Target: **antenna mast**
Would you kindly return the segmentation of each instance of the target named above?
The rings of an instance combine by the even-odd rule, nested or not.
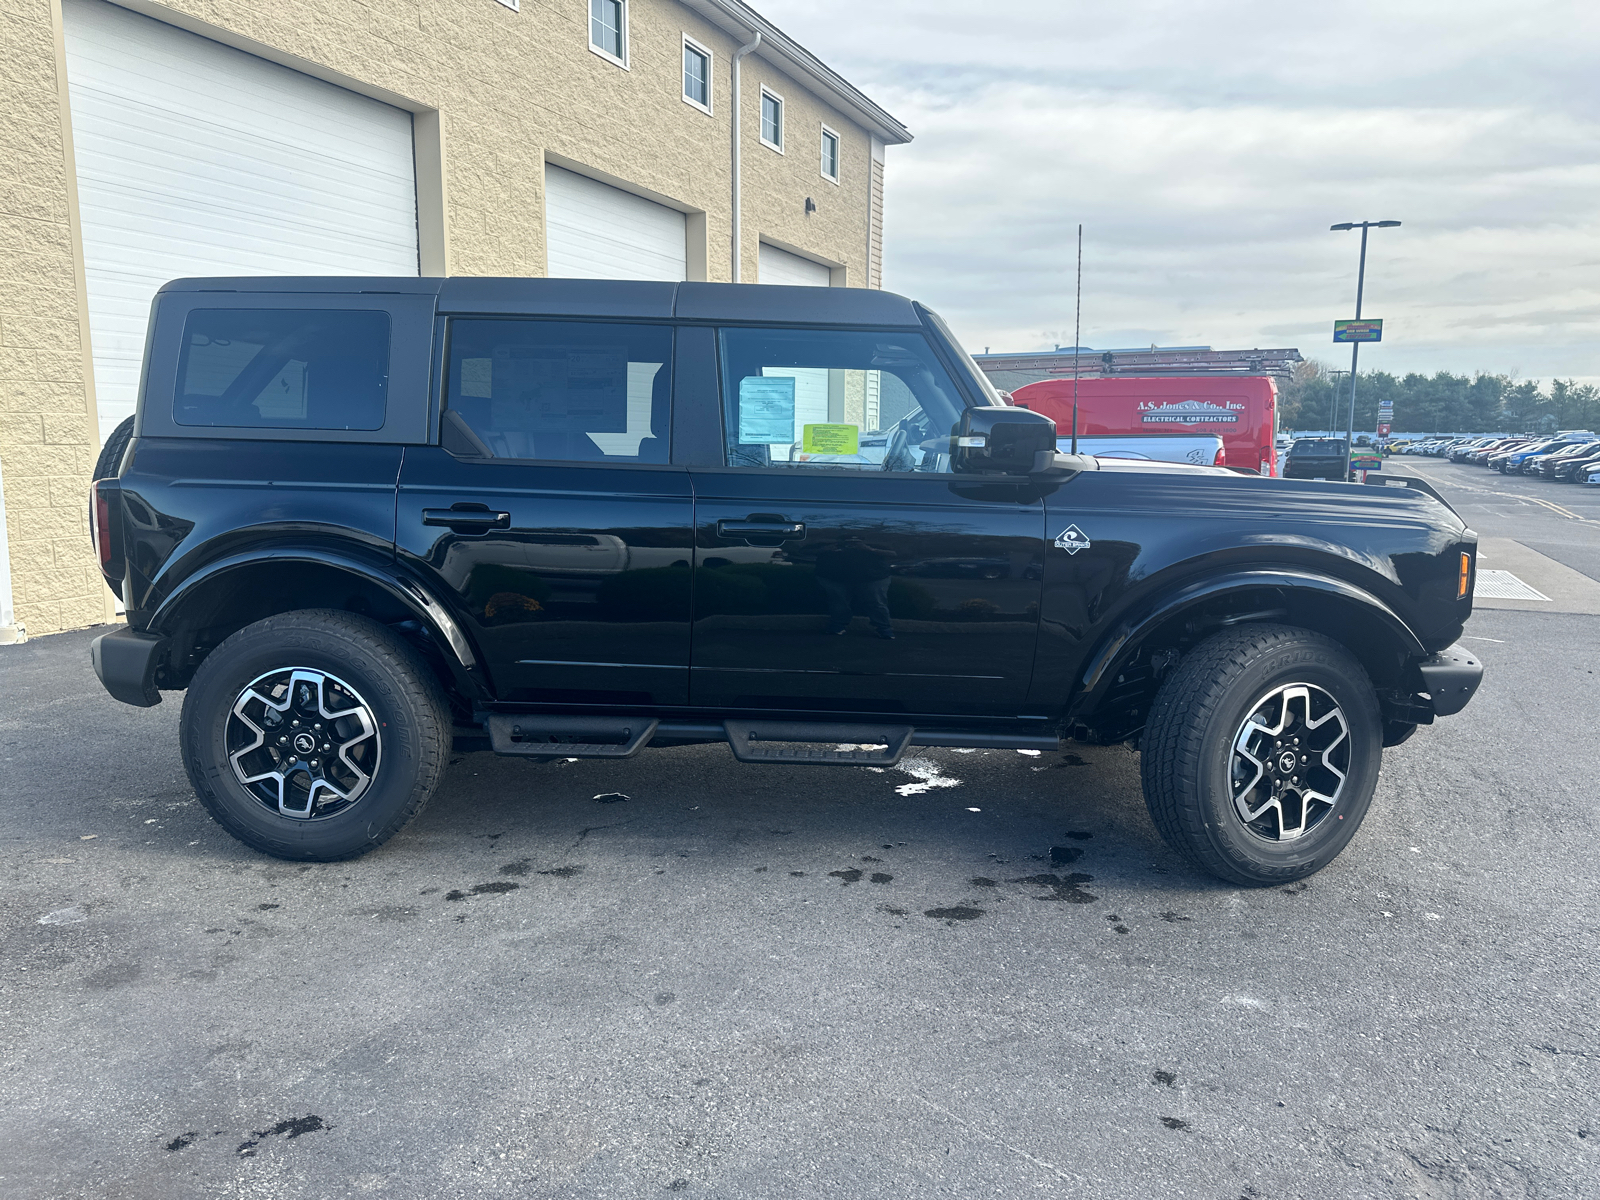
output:
[[[1081,296],[1082,274],[1082,241],[1083,225],[1079,222],[1077,234],[1077,274],[1075,320],[1072,424],[1071,435],[1071,453],[1076,455],[1078,451],[1077,439],[1079,362],[1081,355]]]

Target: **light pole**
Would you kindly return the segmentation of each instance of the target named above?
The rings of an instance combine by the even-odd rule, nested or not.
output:
[[[1330,231],[1346,231],[1357,228],[1361,229],[1361,239],[1355,319],[1360,321],[1364,286],[1364,270],[1367,246],[1368,230],[1375,227],[1380,228],[1399,227],[1402,222],[1395,220],[1347,222],[1330,226]],[[1359,345],[1359,341],[1352,343],[1351,390],[1349,416],[1347,427],[1347,454],[1353,453],[1353,431]],[[1350,478],[1350,472],[1347,464],[1346,479]]]
[[[1350,374],[1348,371],[1334,370],[1329,372],[1334,381],[1330,403],[1330,418],[1328,429],[1331,437],[1336,427],[1336,414],[1339,396],[1341,389],[1341,378]]]

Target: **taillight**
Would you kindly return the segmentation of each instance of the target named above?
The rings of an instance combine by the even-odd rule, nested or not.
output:
[[[1471,560],[1468,553],[1462,552],[1460,556],[1459,578],[1458,585],[1458,599],[1466,598],[1469,589],[1471,566]]]
[[[91,535],[99,560],[102,571],[110,573],[112,569],[111,522],[110,503],[108,497],[101,487],[100,482],[91,484]]]
[[[1217,466],[1226,466],[1226,452],[1224,446],[1219,445],[1215,453],[1214,460],[1212,465]]]

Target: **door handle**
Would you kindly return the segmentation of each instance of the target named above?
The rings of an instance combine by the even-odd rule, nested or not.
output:
[[[759,514],[753,514],[743,520],[719,519],[716,524],[717,535],[722,538],[737,539],[753,537],[772,538],[783,540],[804,538],[805,532],[805,523],[789,521],[781,517]]]
[[[422,509],[422,523],[426,526],[441,526],[448,527],[457,532],[486,532],[492,529],[507,529],[510,525],[510,513],[503,511],[492,511],[481,505],[468,506],[458,505],[448,509]]]

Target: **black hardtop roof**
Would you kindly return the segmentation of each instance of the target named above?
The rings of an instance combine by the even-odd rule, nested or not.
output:
[[[654,319],[894,326],[916,326],[921,323],[914,304],[903,296],[875,289],[810,287],[692,282],[486,277],[439,277],[280,276],[175,279],[161,287],[160,292],[384,294],[435,295],[438,313],[513,314]]]

